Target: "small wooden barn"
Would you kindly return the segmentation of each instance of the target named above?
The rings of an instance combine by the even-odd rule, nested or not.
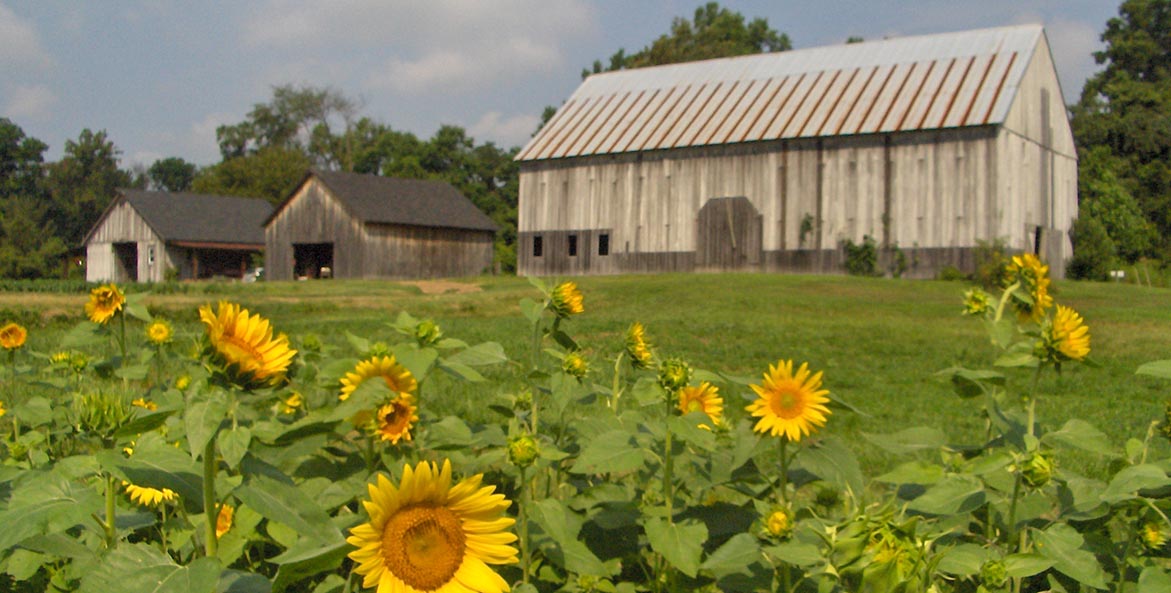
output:
[[[159,282],[168,278],[167,270],[172,268],[176,279],[192,279],[218,277],[242,278],[254,257],[259,256],[264,246],[263,223],[272,211],[272,206],[266,200],[201,194],[159,192],[121,189],[84,239],[86,255],[86,280],[92,282]]]
[[[496,224],[450,184],[440,181],[390,178],[373,175],[310,170],[292,193],[265,221],[265,256],[266,278],[273,280],[322,277],[349,278],[419,278],[475,275],[491,269]]]
[[[902,38],[604,73],[588,77],[516,158],[520,162],[518,269],[521,274],[574,274],[708,270],[843,272],[845,245],[872,238],[886,259],[902,253],[912,276],[929,277],[947,265],[972,270],[974,248],[982,241],[1004,240],[1010,250],[1042,253],[1058,276],[1071,254],[1069,230],[1077,212],[1077,159],[1061,91],[1043,28],[1031,25]]]

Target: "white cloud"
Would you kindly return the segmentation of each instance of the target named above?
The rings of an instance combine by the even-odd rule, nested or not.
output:
[[[527,39],[508,39],[497,45],[490,45],[472,50],[438,50],[414,60],[390,58],[383,68],[369,76],[367,84],[374,88],[388,88],[403,92],[424,93],[433,91],[458,92],[478,88],[484,85],[517,78],[527,74],[555,71],[563,61],[562,53],[554,46],[539,44]]]
[[[479,142],[492,141],[500,147],[505,149],[517,146],[522,146],[528,141],[540,122],[540,117],[532,115],[525,114],[504,118],[501,113],[493,111],[484,114],[478,121],[469,127],[468,133]]]
[[[57,101],[57,97],[49,88],[42,85],[21,85],[13,89],[5,106],[6,115],[19,119],[42,120],[48,120],[53,106]]]
[[[5,64],[36,69],[43,69],[52,65],[52,60],[42,47],[36,30],[32,24],[22,19],[6,6],[0,4],[0,64]]]

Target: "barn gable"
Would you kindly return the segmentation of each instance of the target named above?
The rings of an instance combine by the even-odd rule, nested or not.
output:
[[[266,251],[266,275],[275,280],[327,276],[348,278],[461,276],[479,273],[491,267],[495,224],[449,184],[436,181],[389,178],[373,175],[318,171],[311,171],[265,223]]]
[[[559,274],[711,269],[748,269],[841,272],[843,244],[873,238],[890,257],[901,249],[913,275],[928,276],[949,265],[971,269],[973,248],[981,241],[1003,238],[1013,250],[1042,250],[1052,261],[1069,257],[1068,229],[1076,212],[1076,158],[1045,36],[1040,26],[1020,26],[879,41],[598,74],[589,77],[517,156],[520,166],[518,266],[521,274]],[[759,239],[745,240],[743,224],[759,229]]]
[[[96,282],[111,281],[161,281],[167,278],[169,269],[179,279],[202,278],[215,276],[242,277],[253,256],[263,249],[263,222],[273,208],[265,200],[180,192],[174,193],[122,189],[83,240],[87,251],[87,280]]]

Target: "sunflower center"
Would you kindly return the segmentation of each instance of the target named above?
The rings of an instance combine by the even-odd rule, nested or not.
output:
[[[777,416],[786,420],[798,417],[802,415],[804,411],[805,405],[803,394],[797,387],[789,385],[779,386],[771,400],[771,404],[772,412]]]
[[[437,589],[451,580],[462,563],[466,547],[466,538],[459,517],[445,507],[419,505],[401,509],[388,519],[382,533],[382,551],[386,567],[397,577],[412,588],[423,591],[429,591]]]
[[[691,400],[687,406],[688,413],[700,411],[704,411],[703,403],[699,400]]]

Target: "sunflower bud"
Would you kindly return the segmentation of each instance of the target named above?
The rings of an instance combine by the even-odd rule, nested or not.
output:
[[[93,434],[102,438],[106,438],[110,436],[128,421],[133,414],[120,395],[100,392],[79,396],[74,403],[74,411],[79,431]]]
[[[1170,530],[1166,524],[1160,521],[1154,520],[1143,524],[1140,531],[1140,538],[1145,549],[1151,554],[1160,554],[1164,551],[1171,536]]]
[[[391,350],[388,344],[384,342],[375,342],[370,345],[367,355],[367,357],[382,357],[391,355]]]
[[[630,357],[632,367],[636,369],[645,369],[650,368],[653,364],[653,354],[650,349],[651,347],[650,343],[646,340],[644,327],[641,323],[635,322],[628,329],[626,333],[625,344],[626,353]]]
[[[1165,403],[1164,410],[1164,415],[1158,426],[1159,431],[1166,439],[1171,440],[1171,400],[1169,400]]]
[[[527,390],[523,390],[515,395],[514,404],[514,409],[518,411],[524,411],[531,410],[533,402],[533,396],[531,391]]]
[[[525,468],[531,466],[539,456],[540,451],[539,446],[535,438],[531,435],[526,433],[517,435],[509,439],[508,446],[508,456],[511,463],[520,468]]]
[[[561,368],[563,372],[580,380],[586,376],[589,370],[587,361],[577,352],[570,352],[563,358]]]
[[[301,340],[301,347],[308,352],[322,352],[323,344],[319,336],[313,333],[309,333],[304,335]]]
[[[963,315],[978,317],[986,317],[990,311],[990,294],[979,288],[973,288],[964,292],[964,304]]]
[[[987,590],[1002,590],[1008,582],[1009,578],[1005,564],[999,560],[988,560],[980,567],[979,578],[981,583]]]
[[[563,319],[584,312],[583,297],[577,286],[574,282],[568,281],[559,284],[552,290],[548,307],[554,314]]]
[[[1028,454],[1016,467],[1022,479],[1027,486],[1034,489],[1038,489],[1048,484],[1052,477],[1055,466],[1055,462],[1051,453],[1047,451],[1039,451]]]
[[[414,330],[414,336],[420,346],[428,346],[437,342],[442,336],[442,332],[440,328],[434,321],[427,319],[417,324]]]
[[[672,358],[663,361],[660,365],[658,379],[660,386],[669,393],[673,393],[686,386],[690,383],[692,375],[692,368],[685,362],[676,358]]]
[[[189,385],[191,380],[189,375],[184,374],[177,378],[175,382],[175,388],[181,391],[186,390]]]
[[[765,528],[768,534],[773,537],[781,540],[788,539],[792,533],[794,526],[792,511],[786,507],[776,507],[765,519]]]

